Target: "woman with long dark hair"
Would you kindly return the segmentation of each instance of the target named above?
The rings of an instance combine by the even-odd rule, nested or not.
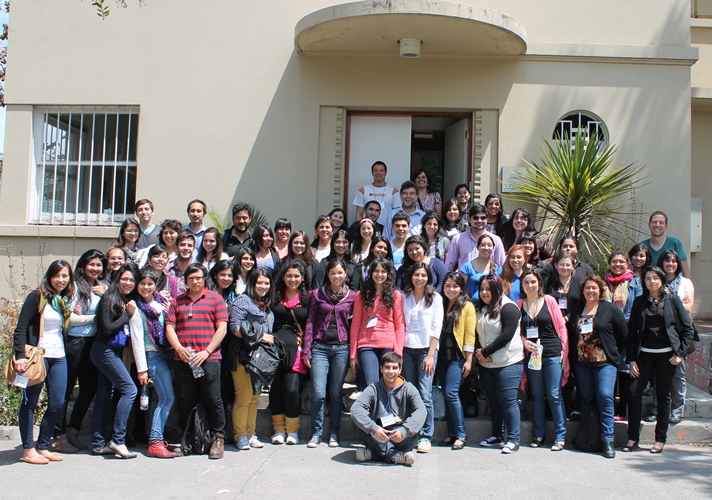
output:
[[[326,283],[311,294],[304,338],[303,358],[307,367],[311,369],[312,396],[311,403],[311,438],[307,446],[312,449],[318,446],[322,439],[325,401],[328,393],[330,402],[329,447],[337,447],[339,442],[340,418],[343,407],[342,389],[349,365],[349,338],[351,319],[356,293],[346,286],[346,265],[339,259],[328,260],[326,271]]]
[[[291,222],[285,218],[279,218],[275,221],[274,232],[275,236],[274,247],[277,252],[279,258],[282,259],[287,256],[288,246],[288,241],[292,228]]]
[[[235,393],[232,416],[234,435],[236,439],[236,445],[239,450],[246,450],[263,447],[255,432],[259,394],[254,394],[251,378],[245,367],[252,353],[243,341],[240,326],[243,321],[269,326],[273,323],[273,316],[271,312],[272,300],[272,274],[266,268],[256,268],[249,273],[245,292],[237,297],[233,302],[230,308],[229,328],[232,335],[230,344],[229,355],[231,359],[231,370]],[[262,342],[271,343],[275,342],[272,333],[265,333],[262,338]]]
[[[330,252],[328,256],[319,263],[316,267],[313,286],[315,290],[322,287],[326,281],[326,269],[330,260],[337,259],[343,261],[347,271],[347,285],[350,284],[351,280],[356,264],[352,261],[349,249],[350,245],[348,238],[348,232],[342,229],[334,233],[330,243]]]
[[[75,294],[73,312],[65,341],[65,351],[67,367],[67,387],[62,414],[55,430],[55,437],[60,438],[54,449],[60,452],[73,452],[89,449],[78,437],[83,420],[96,392],[98,380],[98,371],[90,359],[90,354],[96,333],[95,315],[99,301],[106,290],[106,285],[101,281],[104,272],[105,256],[100,250],[92,249],[82,254],[76,264],[74,274]],[[73,393],[76,381],[79,380],[79,393],[75,400],[69,423],[66,423],[66,414],[69,401]]]
[[[312,252],[317,263],[327,256],[330,250],[330,242],[334,232],[334,227],[330,217],[326,215],[320,215],[317,219],[314,226],[315,237],[311,244]]]
[[[350,288],[355,291],[359,291],[368,274],[368,270],[371,263],[377,258],[383,258],[393,263],[393,256],[391,246],[389,240],[383,236],[378,236],[373,239],[367,258],[363,261],[356,265],[352,274]]]
[[[375,232],[375,222],[368,218],[365,218],[358,222],[358,230],[354,238],[351,253],[354,262],[363,262],[369,254]]]
[[[602,455],[606,458],[615,458],[614,442],[614,393],[617,368],[621,360],[620,351],[626,346],[628,331],[625,319],[621,310],[606,299],[607,285],[599,276],[587,275],[581,283],[582,295],[582,304],[570,313],[568,326],[569,336],[569,359],[575,376],[576,384],[584,402],[592,405],[596,400],[601,423],[601,440],[603,444]]]
[[[458,203],[457,199],[453,198],[448,200],[444,203],[442,228],[449,240],[451,240],[454,236],[467,229],[467,224],[463,222],[463,212]]]
[[[256,260],[255,255],[251,248],[245,246],[240,248],[235,255],[233,259],[233,277],[235,281],[235,290],[236,296],[245,292],[248,276],[251,271],[256,268]]]
[[[670,416],[670,394],[676,367],[684,362],[693,339],[694,331],[690,317],[678,295],[668,291],[665,285],[666,279],[664,271],[655,265],[646,269],[644,273],[644,287],[643,294],[634,300],[630,318],[627,353],[632,380],[628,434],[628,442],[622,451],[627,452],[637,448],[639,439],[643,393],[648,383],[654,381],[658,399],[657,418],[655,430],[655,442],[650,453],[662,453],[666,440]]]
[[[334,235],[338,231],[342,230],[346,231],[348,235],[349,225],[346,216],[346,214],[342,208],[335,208],[330,211],[328,215],[332,223]]]
[[[444,394],[448,437],[438,444],[442,446],[450,446],[454,450],[460,450],[464,448],[467,438],[464,422],[464,414],[459,394],[462,381],[471,373],[475,341],[475,333],[477,316],[474,306],[468,296],[464,279],[460,273],[453,271],[445,276],[442,293],[444,312],[444,319],[440,336],[436,373]]]
[[[91,359],[100,372],[92,422],[93,436],[93,454],[100,455],[111,454],[121,459],[135,458],[136,454],[128,451],[125,444],[126,430],[131,409],[137,394],[137,389],[123,361],[123,350],[130,335],[130,320],[136,314],[137,306],[133,299],[139,274],[138,269],[133,263],[123,265],[118,271],[116,279],[111,285],[100,301],[97,310],[97,335],[91,350]],[[112,387],[121,395],[116,408],[112,437],[107,446],[104,434],[108,409],[111,398]]]
[[[640,243],[635,245],[629,250],[628,254],[631,264],[631,269],[635,274],[638,279],[642,284],[642,274],[645,268],[649,267],[652,264],[650,251],[646,245]]]
[[[366,386],[379,380],[379,360],[383,353],[393,351],[402,356],[405,329],[402,296],[395,286],[395,274],[392,261],[376,257],[369,266],[367,278],[355,299],[353,317],[350,333],[350,363],[353,371],[362,370]]]
[[[503,234],[503,224],[509,220],[509,215],[505,214],[501,195],[497,193],[490,193],[485,199],[484,205],[487,207],[487,218],[486,231],[492,233],[501,237]]]
[[[313,289],[313,279],[317,263],[313,255],[312,248],[309,244],[308,236],[304,230],[297,230],[290,235],[288,243],[288,256],[281,260],[283,265],[289,260],[298,259],[304,264],[306,273],[305,278],[306,283],[310,290]]]
[[[584,262],[579,257],[579,243],[577,238],[572,235],[565,235],[559,242],[558,248],[557,252],[568,253],[574,258],[574,275],[581,280],[585,277],[591,274],[595,274],[591,266]],[[545,283],[545,287],[551,287],[550,281],[556,273],[552,260],[544,257],[540,253],[539,258],[542,263],[546,263],[542,270],[542,276]]]
[[[235,281],[233,271],[233,263],[229,260],[225,259],[217,262],[212,268],[209,273],[208,289],[216,292],[222,296],[229,308],[236,296],[235,291]]]
[[[539,250],[537,242],[537,237],[535,233],[527,232],[523,232],[516,241],[516,244],[522,246],[525,252],[525,268],[538,268],[542,267],[542,262],[539,258]]]
[[[259,225],[254,230],[252,234],[252,249],[255,253],[256,267],[267,269],[274,277],[279,270],[280,261],[276,251],[273,247],[274,239],[274,234],[271,228],[266,225]]]
[[[545,234],[537,232],[532,217],[526,209],[522,208],[517,208],[512,214],[509,220],[503,223],[501,235],[505,251],[508,251],[511,246],[515,245],[518,238],[525,232],[536,234],[539,259],[549,259],[553,252],[553,247],[550,241]]]
[[[523,247],[519,245],[514,245],[508,250],[505,262],[502,267],[501,276],[503,293],[512,300],[517,302],[521,297],[521,277],[526,265],[526,260],[525,251]]]
[[[165,269],[168,263],[168,252],[165,246],[161,244],[153,245],[148,251],[146,266],[154,270],[158,275],[158,280],[156,284],[157,288],[157,293],[161,294],[166,299],[176,298],[180,292],[180,286],[176,277],[165,273]]]
[[[229,258],[227,254],[222,251],[222,240],[220,231],[214,227],[210,227],[205,230],[201,244],[197,254],[196,262],[203,264],[209,272],[217,261],[224,260]]]
[[[435,258],[444,262],[448,246],[450,241],[441,227],[441,219],[439,215],[433,212],[430,212],[425,214],[421,220],[422,227],[420,236],[425,240],[428,246],[428,251],[426,255],[431,258]]]
[[[132,329],[131,340],[139,384],[143,386],[148,384],[150,378],[155,396],[151,401],[151,419],[147,453],[149,457],[164,458],[173,458],[177,455],[167,448],[163,433],[174,399],[173,382],[171,374],[171,367],[173,359],[173,351],[165,333],[165,314],[170,302],[155,290],[159,278],[158,273],[150,268],[144,268],[140,273],[137,286],[136,301],[137,312],[130,321]]]
[[[300,426],[301,402],[301,389],[306,373],[301,366],[294,367],[298,353],[302,346],[308,311],[309,291],[304,281],[305,269],[301,261],[288,261],[282,268],[275,289],[275,298],[272,310],[274,317],[274,336],[286,346],[286,357],[279,365],[271,386],[269,396],[269,404],[272,417],[273,431],[272,444],[299,444],[298,434]]]
[[[475,355],[480,365],[480,381],[489,402],[492,422],[492,435],[479,443],[484,447],[496,447],[502,445],[502,454],[511,454],[519,451],[520,437],[520,413],[517,401],[518,390],[523,373],[523,344],[519,332],[520,311],[516,304],[503,293],[501,280],[492,274],[480,277],[479,294],[477,305],[477,340],[475,348]],[[508,440],[504,441],[504,430],[506,426]]]
[[[555,433],[552,451],[561,451],[565,448],[566,430],[566,417],[562,395],[562,386],[568,380],[568,335],[564,318],[560,310],[558,302],[552,297],[544,294],[542,276],[536,268],[529,268],[522,275],[521,286],[523,298],[516,302],[521,309],[521,326],[520,331],[524,347],[530,358],[526,371],[532,396],[533,406],[534,439],[529,446],[536,448],[543,446],[547,424],[546,419],[545,402],[549,401]],[[539,360],[538,369],[535,362],[535,353]]]
[[[405,245],[405,253],[403,263],[396,273],[396,288],[403,290],[407,283],[406,276],[411,266],[417,263],[424,263],[429,267],[433,280],[432,285],[435,291],[439,293],[442,287],[442,281],[447,271],[445,264],[438,259],[431,258],[427,256],[428,249],[427,244],[421,236],[411,236],[407,238]]]
[[[411,175],[411,181],[415,183],[416,187],[417,201],[416,199],[417,207],[425,212],[433,212],[439,215],[442,213],[442,199],[440,193],[437,192],[432,185],[431,179],[425,169],[420,168]]]
[[[37,290],[31,291],[23,304],[13,336],[13,360],[14,368],[18,374],[24,374],[28,366],[26,351],[27,345],[43,348],[46,376],[43,382],[27,387],[27,381],[22,385],[16,377],[15,384],[23,388],[23,396],[19,411],[18,420],[23,449],[22,461],[31,464],[46,464],[52,461],[62,461],[62,456],[50,450],[50,441],[54,429],[63,411],[67,382],[67,364],[65,354],[65,333],[69,326],[72,314],[71,303],[75,290],[70,264],[62,259],[51,262]],[[48,405],[41,422],[38,440],[34,440],[34,417],[40,394],[44,385],[47,385]]]
[[[427,416],[417,444],[417,451],[423,453],[430,451],[434,428],[434,417],[432,399],[432,385],[435,369],[438,344],[442,328],[443,316],[442,297],[435,291],[433,274],[427,263],[421,261],[410,264],[403,283],[403,312],[405,320],[405,336],[403,352],[403,372],[406,380],[412,383],[418,389],[427,411]]]
[[[131,260],[137,262],[136,258],[139,250],[138,243],[141,233],[140,223],[134,218],[127,218],[121,224],[115,246],[119,247],[125,250]]]
[[[467,286],[468,295],[473,301],[477,301],[479,294],[479,285],[481,277],[489,274],[495,275],[499,275],[501,270],[492,258],[494,250],[494,240],[492,236],[485,233],[478,238],[477,243],[477,257],[465,263],[459,271],[463,279]]]

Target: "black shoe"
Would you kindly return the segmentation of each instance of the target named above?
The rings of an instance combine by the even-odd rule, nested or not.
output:
[[[658,421],[656,415],[649,415],[645,417],[644,416],[643,421],[650,423]]]
[[[614,446],[612,442],[605,442],[604,441],[603,446],[602,456],[610,459],[615,458],[615,453]]]
[[[678,424],[682,421],[682,417],[671,417],[669,420],[669,424],[674,425],[674,424]]]

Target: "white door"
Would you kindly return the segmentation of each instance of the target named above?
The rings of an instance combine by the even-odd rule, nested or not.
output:
[[[410,178],[412,117],[408,116],[390,116],[386,117],[372,116],[352,116],[350,122],[348,187],[347,212],[349,224],[355,220],[356,207],[352,204],[359,188],[372,182],[370,168],[375,161],[382,161],[388,166],[386,182],[399,189],[401,183]],[[380,223],[386,220],[387,213],[381,213]]]
[[[457,184],[468,183],[468,167],[467,163],[468,159],[468,141],[467,136],[469,123],[467,119],[463,119],[445,128],[445,137],[443,195],[443,202],[454,197],[454,191]]]

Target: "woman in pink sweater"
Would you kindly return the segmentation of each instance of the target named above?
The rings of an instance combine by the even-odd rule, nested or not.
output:
[[[363,372],[364,381],[367,386],[378,381],[380,357],[385,353],[393,351],[402,356],[405,326],[401,293],[395,288],[395,273],[391,261],[380,258],[372,260],[368,270],[368,277],[365,281],[360,292],[356,295],[350,332],[350,364],[355,373],[360,368]]]

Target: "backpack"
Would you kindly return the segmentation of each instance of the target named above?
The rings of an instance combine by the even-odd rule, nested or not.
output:
[[[599,412],[597,407],[589,403],[584,401],[581,407],[579,424],[577,432],[574,440],[574,444],[577,449],[584,452],[600,452],[602,449],[600,417]]]
[[[181,450],[184,455],[195,455],[208,454],[212,444],[208,414],[206,409],[201,401],[190,411],[186,424],[185,430],[182,437],[181,444]]]

